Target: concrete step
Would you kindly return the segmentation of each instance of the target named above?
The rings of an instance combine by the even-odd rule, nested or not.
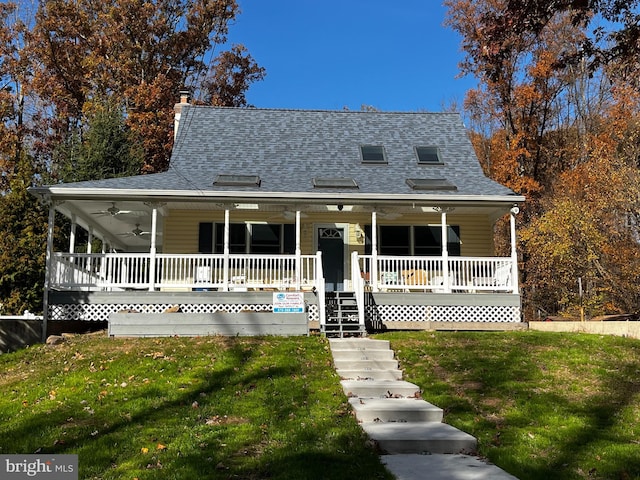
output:
[[[496,466],[476,457],[464,455],[457,455],[434,454],[430,455],[412,454],[399,454],[395,455],[383,455],[381,459],[386,468],[398,479],[419,479],[426,478],[433,480],[518,480],[517,478],[507,473]]]
[[[388,359],[386,360],[334,360],[334,367],[338,370],[359,370],[368,371],[389,369],[394,370],[398,370],[398,361],[394,359]]]
[[[344,339],[330,339],[329,343],[332,351],[344,349],[351,350],[377,349],[390,350],[390,344],[388,340],[383,340],[363,338],[346,338]]]
[[[361,361],[372,360],[390,360],[394,359],[394,352],[391,350],[333,350],[332,353],[334,360],[357,360]]]
[[[373,422],[361,424],[363,429],[371,439],[375,441],[381,450],[390,454],[419,453],[445,453],[449,454],[460,453],[470,453],[475,451],[478,443],[474,437],[445,423],[431,422],[407,423],[383,423]]]
[[[412,383],[404,381],[372,380],[342,380],[341,383],[344,393],[348,396],[354,396],[362,398],[413,397],[420,391],[419,387]]]
[[[443,410],[421,399],[404,398],[374,399],[350,398],[349,402],[354,410],[357,418],[360,422],[442,422],[443,416]]]
[[[396,369],[342,369],[344,370],[337,369],[336,371],[342,380],[402,380],[403,374],[402,370]]]

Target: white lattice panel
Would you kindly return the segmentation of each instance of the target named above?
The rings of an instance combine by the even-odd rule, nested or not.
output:
[[[133,311],[143,313],[162,313],[168,308],[175,304],[60,304],[49,306],[49,320],[107,321],[110,314],[125,311]],[[265,312],[272,311],[272,304],[180,304],[181,311],[185,313],[213,313],[221,311],[232,313],[237,313],[243,311],[248,311]]]
[[[435,306],[413,305],[369,305],[366,313],[369,317],[383,322],[388,321],[411,321],[418,322],[422,321],[485,322],[520,322],[520,308],[516,306]]]

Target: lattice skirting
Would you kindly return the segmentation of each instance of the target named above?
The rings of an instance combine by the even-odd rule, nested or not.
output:
[[[410,321],[417,322],[421,321],[464,322],[521,322],[520,306],[467,306],[453,305],[449,306],[441,305],[430,306],[426,305],[368,305],[366,315],[374,321]]]
[[[48,311],[48,321],[63,320],[96,321],[107,321],[110,314],[125,311],[145,313],[161,313],[175,304],[64,304],[50,305]],[[182,313],[212,313],[219,312],[238,313],[242,311],[268,312],[273,310],[273,304],[180,304]],[[319,314],[317,305],[311,304],[308,311],[309,321],[319,321]]]

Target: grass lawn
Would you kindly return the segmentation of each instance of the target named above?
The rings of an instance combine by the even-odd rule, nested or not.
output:
[[[76,336],[56,347],[38,346],[0,356],[0,453],[78,453],[81,479],[203,479],[207,478],[274,479],[391,478],[366,440],[348,406],[332,364],[327,340],[319,337],[287,338],[222,338],[108,339],[105,334]]]
[[[327,340],[320,337],[110,339],[104,333],[74,336],[58,347],[37,346],[0,356],[0,453],[78,453],[81,479],[194,479],[198,478],[297,479],[391,478],[367,442],[349,408],[334,371]],[[373,336],[390,340],[407,378],[421,387],[425,399],[445,409],[445,421],[477,436],[480,454],[521,479],[640,479],[640,341],[615,337],[531,332],[495,333],[396,332]]]
[[[398,332],[375,336],[390,340],[405,373],[405,379],[421,386],[425,399],[445,409],[445,421],[476,436],[479,442],[479,453],[520,479],[604,479],[617,480],[640,479],[640,340],[582,334],[556,334],[533,332],[498,333],[426,332]]]

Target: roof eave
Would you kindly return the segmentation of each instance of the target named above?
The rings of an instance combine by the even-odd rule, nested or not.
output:
[[[361,204],[408,203],[419,202],[440,203],[444,204],[473,203],[519,204],[525,202],[525,197],[520,195],[484,195],[444,194],[438,193],[404,194],[340,192],[272,192],[228,191],[154,190],[122,189],[68,188],[54,186],[30,187],[29,192],[42,200],[111,200],[115,199],[124,200],[153,201],[207,201],[213,199],[218,201],[259,200],[271,203],[279,201],[292,201],[310,203],[320,203],[333,202]]]

